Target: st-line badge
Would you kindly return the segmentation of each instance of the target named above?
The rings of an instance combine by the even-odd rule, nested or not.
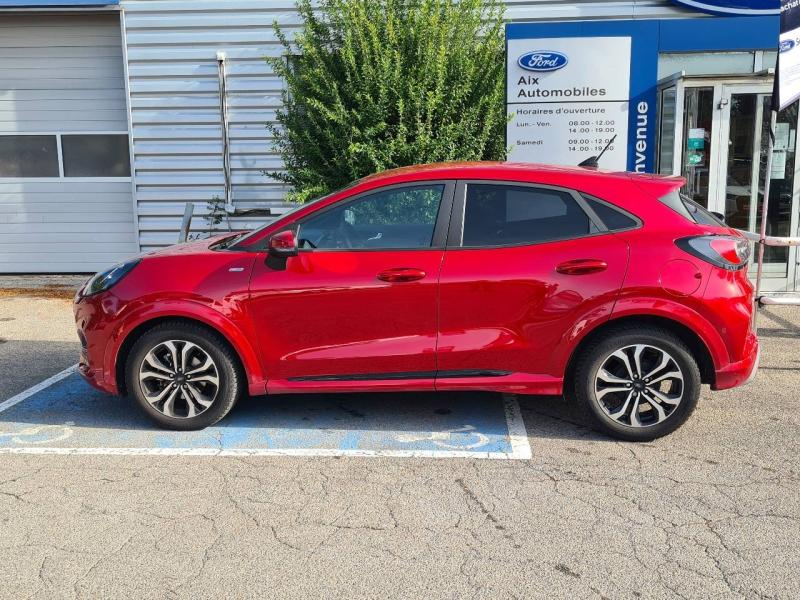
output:
[[[717,14],[751,16],[776,15],[780,14],[780,0],[671,0],[675,3],[691,8]]]
[[[532,71],[541,72],[545,72],[554,71],[563,68],[569,62],[567,56],[560,52],[548,50],[535,50],[537,51],[528,52],[519,57],[518,64],[521,68]]]

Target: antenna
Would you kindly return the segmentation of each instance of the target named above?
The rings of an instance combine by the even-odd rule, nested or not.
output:
[[[578,166],[588,168],[592,168],[597,169],[599,166],[599,160],[604,154],[615,140],[618,134],[614,134],[614,136],[610,139],[602,150],[599,155],[588,158],[581,162]]]

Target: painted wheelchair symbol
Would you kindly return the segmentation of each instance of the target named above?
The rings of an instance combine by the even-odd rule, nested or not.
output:
[[[400,434],[396,436],[397,441],[404,443],[408,443],[429,442],[442,448],[453,449],[474,449],[484,446],[490,442],[489,437],[482,433],[478,432],[474,426],[469,425],[465,425],[459,428],[446,430],[416,433]],[[457,434],[468,434],[469,438],[474,438],[475,441],[471,443],[455,443],[454,434],[458,437],[462,437]]]
[[[15,444],[47,444],[62,441],[71,437],[74,433],[72,427],[76,424],[71,421],[67,421],[62,425],[55,424],[39,425],[24,428],[11,432],[0,432],[0,445],[4,439],[8,439]]]

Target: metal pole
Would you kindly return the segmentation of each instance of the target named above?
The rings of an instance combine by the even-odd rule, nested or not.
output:
[[[777,110],[772,106],[770,117],[765,179],[764,184],[764,196],[761,214],[761,218],[758,247],[755,298],[757,304],[759,301],[763,269],[768,211],[772,164],[773,160],[774,132],[777,119]],[[756,323],[757,315],[757,310],[754,319],[754,329]]]
[[[178,243],[182,243],[187,241],[189,235],[194,208],[194,202],[187,202],[185,205],[184,215],[183,216],[178,238]]]
[[[227,97],[226,72],[225,62],[226,56],[224,52],[217,52],[218,75],[219,85],[219,101],[221,132],[224,185],[224,202],[226,214],[226,221],[229,229],[231,229],[229,214],[235,211],[232,199],[229,133],[228,124]]]

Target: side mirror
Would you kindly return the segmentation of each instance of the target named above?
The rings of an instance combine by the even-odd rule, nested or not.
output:
[[[724,223],[725,223],[725,215],[719,212],[711,211],[710,211],[712,215]]]
[[[285,230],[271,236],[268,243],[268,250],[271,255],[281,257],[289,257],[298,255],[298,250],[297,241],[294,232],[290,230]]]

